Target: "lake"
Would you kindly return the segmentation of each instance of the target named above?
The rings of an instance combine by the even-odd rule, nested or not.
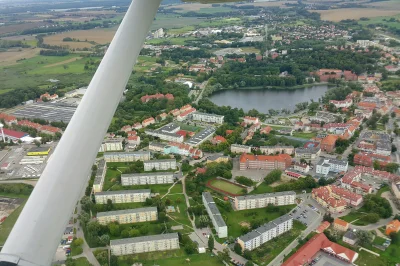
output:
[[[317,85],[315,86],[292,90],[288,90],[250,89],[225,90],[219,91],[211,95],[209,98],[212,102],[220,106],[230,106],[233,108],[242,108],[246,112],[254,108],[255,109],[262,113],[268,113],[268,109],[273,109],[278,110],[286,108],[292,111],[295,109],[295,104],[312,100],[316,101],[323,96],[328,89],[328,85]]]

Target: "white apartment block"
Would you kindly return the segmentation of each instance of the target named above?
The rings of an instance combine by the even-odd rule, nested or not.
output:
[[[106,152],[115,151],[119,151],[123,150],[123,138],[117,138],[119,139],[114,139],[106,140],[102,143],[100,147],[99,152]]]
[[[101,212],[97,213],[97,220],[100,224],[105,225],[112,222],[117,222],[120,224],[124,224],[144,222],[154,221],[158,219],[158,212],[156,207],[148,207],[146,208],[141,208],[133,209],[121,210],[106,212]]]
[[[150,184],[148,185],[157,184],[170,184],[174,182],[174,177],[172,172],[158,172],[154,173],[150,173],[132,174],[122,174],[121,178],[121,182],[123,186],[136,185],[145,185]]]
[[[292,229],[293,225],[293,219],[288,215],[284,215],[270,222],[265,224],[241,237],[237,239],[238,244],[242,247],[242,249],[252,250],[258,247],[276,237]]]
[[[204,122],[211,123],[223,124],[224,120],[224,116],[220,115],[211,114],[198,112],[196,112],[192,114],[192,120],[200,121]]]
[[[344,160],[333,159],[329,158],[322,158],[317,164],[316,169],[316,173],[322,175],[327,176],[329,172],[336,172],[334,173],[346,172],[348,168],[348,162]]]
[[[260,151],[265,154],[268,155],[273,154],[273,155],[277,153],[293,154],[294,152],[294,147],[292,146],[260,146]]]
[[[179,238],[177,233],[168,233],[170,234],[155,235],[130,238],[115,240],[110,241],[111,254],[118,256],[125,255],[141,253],[159,251],[178,249],[180,248],[179,243]]]
[[[296,193],[293,191],[283,191],[285,192],[269,193],[251,195],[239,196],[235,197],[235,208],[238,210],[242,210],[260,208],[264,208],[271,204],[278,206],[288,205],[295,204]]]
[[[141,151],[137,151],[135,152],[123,152],[117,153],[119,152],[106,153],[104,154],[104,158],[106,162],[125,162],[144,161],[150,160],[150,152]]]
[[[100,160],[97,166],[96,176],[95,177],[93,185],[93,192],[96,193],[101,192],[103,187],[105,177],[107,168],[106,163],[103,158],[103,160]]]
[[[208,192],[203,192],[202,197],[203,203],[205,207],[219,238],[224,238],[228,236],[228,231],[227,226],[224,221],[212,197],[210,193]]]
[[[162,160],[157,160],[145,161],[144,164],[144,171],[151,171],[154,169],[157,171],[164,170],[168,170],[170,169],[175,170],[177,166],[176,165],[176,159],[164,159]]]
[[[237,144],[232,144],[231,147],[231,152],[234,153],[251,153],[251,147],[249,146]]]
[[[147,198],[151,198],[151,190],[149,189],[144,189],[140,190],[134,190],[112,191],[105,191],[93,194],[95,195],[95,200],[97,204],[106,204],[108,199],[109,199],[114,203],[124,203],[141,202],[145,202]]]

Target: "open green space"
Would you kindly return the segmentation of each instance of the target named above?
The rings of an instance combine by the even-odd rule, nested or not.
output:
[[[189,125],[185,123],[181,122],[175,122],[175,124],[179,125],[181,129],[182,130],[194,132],[197,132],[201,130],[202,129],[201,127]]]
[[[157,14],[157,15],[151,26],[151,30],[156,30],[160,28],[168,29],[173,28],[177,28],[201,24],[201,23],[206,20],[204,18],[190,17],[181,17],[180,15],[166,14]]]
[[[386,239],[378,236],[376,236],[373,241],[373,244],[380,245],[381,245],[386,242]]]
[[[257,194],[270,193],[274,192],[274,191],[273,187],[270,186],[263,182],[257,187],[257,188],[249,193],[250,194]]]
[[[185,27],[177,28],[172,28],[168,30],[168,33],[171,34],[180,34],[195,30],[195,27],[193,26],[183,26]]]
[[[386,192],[390,191],[390,187],[389,186],[385,186],[381,188],[377,191],[377,195],[380,196],[385,192]]]
[[[179,225],[183,224],[185,229],[189,230],[191,230],[185,226],[189,226],[192,227],[192,226],[187,214],[187,208],[184,195],[182,194],[176,194],[174,195],[167,195],[164,199],[169,199],[171,202],[170,206],[174,206],[175,208],[175,212],[173,213],[168,213],[168,214],[172,219],[171,224],[176,225],[174,224]]]
[[[147,44],[151,44],[156,45],[166,43],[168,43],[172,45],[182,45],[186,44],[187,41],[195,40],[197,38],[193,37],[178,37],[174,38],[165,38],[153,39],[146,41]]]
[[[358,258],[355,262],[356,265],[363,266],[367,266],[371,265],[378,266],[384,266],[389,265],[385,259],[386,258],[376,256],[370,253],[363,250],[358,252],[359,254]]]
[[[252,222],[261,221],[262,223],[266,223],[271,221],[291,211],[296,205],[288,205],[286,206],[274,206],[272,211],[268,208],[253,209],[240,211],[233,211],[227,212],[224,208],[219,208],[220,211],[227,225],[228,229],[228,235],[235,238],[243,235],[242,226],[251,225]]]
[[[307,133],[303,132],[294,132],[293,135],[293,137],[308,139],[310,139],[316,136],[318,134],[315,132],[311,132]]]
[[[168,192],[168,189],[173,185],[171,184],[166,184],[146,185],[139,185],[127,186],[123,186],[119,184],[116,184],[112,186],[111,190],[115,191],[122,190],[130,190],[147,189],[151,189],[152,194],[153,193],[158,193],[162,196]],[[170,192],[171,194],[178,193],[182,193],[182,184],[175,184],[173,188],[172,188]]]
[[[234,18],[234,17],[232,18],[216,19],[204,21],[198,24],[200,28],[201,27],[215,27],[233,25],[238,25],[242,24],[242,19],[240,18]]]
[[[369,223],[362,220],[362,218],[368,213],[363,212],[359,210],[354,210],[345,216],[339,218],[345,221],[354,224],[352,225],[357,225],[361,226],[369,224]]]
[[[83,257],[79,258],[73,260],[75,266],[89,266],[91,265],[87,259],[86,257]]]
[[[146,256],[147,260],[140,259],[140,262],[145,266],[151,266],[155,265],[164,266],[179,266],[184,265],[197,266],[201,266],[205,265],[210,266],[220,266],[225,265],[215,255],[210,253],[200,254],[187,255],[183,254],[183,250],[182,248],[178,251],[143,253],[141,254],[149,254]],[[119,257],[118,260],[120,266],[129,266],[133,264],[132,262],[137,261],[139,256],[135,255],[136,256],[127,256]]]
[[[302,231],[306,229],[306,226],[295,220],[293,223],[293,229],[267,242],[251,252],[252,260],[259,265],[266,265],[269,263],[278,255],[293,241],[300,235]]]
[[[11,213],[1,225],[0,230],[0,245],[4,245],[4,244],[8,237],[12,229],[22,210],[26,202],[26,199],[18,208]]]
[[[212,186],[227,192],[233,194],[243,194],[243,188],[239,186],[221,179],[215,179],[211,181],[211,184]]]
[[[393,27],[399,29],[400,27],[400,23],[397,21],[400,20],[400,13],[399,15],[391,16],[386,16],[378,17],[368,18],[368,20],[359,20],[358,23],[365,26],[369,25],[374,24],[377,26],[379,26],[375,24],[381,24],[385,25],[389,27]]]

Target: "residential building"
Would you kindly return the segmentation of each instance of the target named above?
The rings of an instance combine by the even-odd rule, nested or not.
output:
[[[120,151],[124,150],[123,143],[124,139],[122,138],[117,138],[113,139],[110,139],[104,140],[100,147],[99,152],[107,152],[116,151]]]
[[[106,173],[107,167],[106,163],[104,159],[101,159],[98,164],[96,173],[93,185],[93,192],[96,193],[101,192],[103,187],[105,177]]]
[[[329,212],[335,213],[344,211],[346,206],[350,206],[357,207],[362,203],[363,199],[361,195],[355,193],[345,189],[333,185],[323,186],[324,187],[314,188],[312,191],[312,197],[320,204],[324,207],[328,209]]]
[[[161,160],[157,160],[145,161],[144,164],[144,171],[151,171],[155,169],[156,171],[167,170],[172,169],[170,170],[175,170],[177,166],[176,165],[176,159],[163,159]]]
[[[221,143],[227,142],[227,140],[223,137],[218,135],[214,137],[211,141],[212,144],[217,145]]]
[[[267,126],[261,129],[260,130],[260,134],[269,134],[272,130],[273,129],[269,126]]]
[[[94,194],[95,198],[96,204],[107,204],[107,200],[109,200],[109,199],[114,203],[122,203],[141,202],[145,202],[147,198],[150,198],[151,193],[150,189],[144,189],[140,190],[133,190],[111,191],[105,191],[97,193]]]
[[[358,253],[354,251],[344,247],[336,243],[332,242],[322,233],[314,236],[305,244],[284,262],[281,266],[301,266],[309,264],[312,258],[316,256],[318,252],[322,251],[342,261],[352,264],[356,261],[358,257]]]
[[[187,141],[185,143],[193,147],[197,147],[198,146],[204,142],[212,137],[215,131],[215,129],[211,127],[209,128],[204,129],[195,135]]]
[[[310,147],[306,148],[304,147],[300,147],[295,149],[295,158],[300,158],[313,160],[317,158],[320,154],[321,150],[319,146],[315,147]]]
[[[351,245],[355,245],[357,241],[358,240],[356,235],[354,231],[350,230],[347,230],[342,239],[343,241],[344,242]]]
[[[235,197],[234,201],[235,209],[240,210],[252,209],[259,208],[264,208],[271,204],[277,206],[281,206],[286,205],[295,204],[296,193],[293,191],[283,191],[285,192],[268,193],[251,195],[239,196]]]
[[[323,233],[328,227],[329,229],[330,223],[328,221],[323,221],[321,224],[316,230],[317,233]]]
[[[157,142],[150,142],[148,147],[150,151],[163,152],[166,145],[165,143]]]
[[[230,159],[228,156],[224,156],[220,155],[216,154],[218,155],[213,155],[208,157],[206,162],[207,164],[215,162],[218,163],[224,162],[225,163],[229,162],[229,158]]]
[[[293,218],[288,215],[284,215],[276,219],[263,225],[244,235],[237,238],[237,242],[243,250],[252,250],[288,231],[292,229],[293,225]]]
[[[348,162],[344,160],[335,159],[331,158],[323,158],[317,163],[316,168],[316,173],[325,176],[327,176],[329,172],[339,173],[342,172],[346,172],[348,168]]]
[[[116,152],[104,153],[104,158],[106,162],[128,162],[141,161],[145,161],[150,160],[150,152],[146,151],[136,151],[134,152]]]
[[[240,157],[239,161],[240,163],[240,170],[253,169],[261,169],[265,170],[278,169],[284,170],[289,167],[290,167],[292,159],[289,154],[281,154],[273,156],[265,155],[255,155],[247,154],[243,153]]]
[[[103,225],[107,225],[109,223],[113,222],[117,222],[120,224],[127,224],[143,222],[147,222],[154,221],[158,219],[158,213],[156,207],[149,207],[145,208],[129,209],[113,211],[105,212],[98,212],[96,217],[98,222]]]
[[[305,163],[301,163],[297,162],[294,165],[294,170],[295,170],[302,173],[308,173],[310,169],[309,165]]]
[[[333,104],[336,108],[346,108],[350,107],[353,103],[353,100],[351,98],[347,98],[349,99],[346,99],[342,101],[334,100],[330,100],[329,102]]]
[[[142,124],[140,123],[135,123],[132,127],[132,129],[134,129],[138,130],[143,128]]]
[[[392,157],[383,155],[372,153],[361,152],[359,153],[354,155],[354,164],[359,165],[370,167],[372,167],[374,162],[374,161],[378,161],[381,166],[383,166],[391,162],[391,158]]]
[[[122,186],[138,185],[142,185],[165,184],[170,184],[174,182],[174,177],[172,172],[157,172],[153,173],[144,173],[126,174],[122,174],[121,177],[121,182]]]
[[[45,101],[52,101],[57,99],[60,97],[56,94],[50,95],[47,91],[46,93],[41,95],[40,98],[40,100]]]
[[[244,119],[244,123],[248,125],[249,124],[258,124],[260,123],[259,118],[255,117],[245,116]]]
[[[390,236],[391,233],[395,233],[399,232],[400,228],[400,221],[396,219],[397,220],[394,220],[390,222],[386,225],[386,229],[385,231],[386,235]]]
[[[205,207],[219,238],[226,238],[228,235],[228,229],[217,206],[214,201],[213,198],[209,192],[204,192],[203,191],[202,196],[203,203]]]
[[[161,151],[165,154],[178,154],[184,156],[189,156],[195,158],[202,158],[203,156],[203,152],[199,149],[191,146],[187,144],[174,142],[169,142],[168,145],[164,145],[164,149]]]
[[[210,123],[212,123],[223,124],[224,120],[224,116],[220,115],[211,114],[198,112],[194,112],[192,115],[192,120],[205,122]]]
[[[128,146],[129,145],[140,145],[140,137],[138,136],[129,136],[127,139]]]
[[[400,200],[400,181],[394,181],[391,183],[391,187],[394,194],[397,200]]]
[[[177,233],[169,233],[167,234],[155,235],[121,239],[117,240],[111,240],[110,243],[111,254],[117,256],[150,252],[169,250],[178,249],[180,248],[179,243],[179,238]]]
[[[338,136],[332,135],[328,135],[328,136],[322,139],[320,146],[322,151],[331,152],[334,150],[336,141],[338,138]]]
[[[128,125],[126,125],[122,127],[121,130],[122,131],[128,133],[130,131],[132,131],[132,126]]]
[[[190,109],[180,113],[177,117],[177,121],[183,121],[185,120],[195,112],[196,112],[196,109],[194,108],[190,108]]]
[[[148,118],[142,121],[142,125],[144,128],[152,124],[155,124],[156,122],[154,118],[153,117],[149,117],[151,118]]]
[[[347,231],[349,228],[349,223],[345,221],[338,218],[336,218],[333,223],[333,227],[335,230],[342,231]]]
[[[249,146],[237,144],[231,144],[231,152],[234,153],[251,153],[251,147]]]
[[[273,155],[277,153],[279,153],[290,154],[290,155],[294,153],[294,147],[292,146],[260,146],[260,150],[263,154],[270,155],[272,154]]]
[[[156,93],[158,94],[150,95],[146,95],[141,97],[141,101],[144,103],[146,103],[151,100],[155,99],[156,100],[164,99],[165,98],[169,100],[174,100],[174,96],[171,94],[166,94]]]
[[[11,126],[13,124],[17,124],[17,122],[18,122],[16,117],[14,116],[3,113],[0,113],[0,120],[4,120],[4,121],[6,125]]]

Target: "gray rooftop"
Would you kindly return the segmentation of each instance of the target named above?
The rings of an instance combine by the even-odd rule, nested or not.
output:
[[[154,163],[169,162],[176,162],[176,159],[162,159],[160,160],[156,160],[144,161],[144,164]]]
[[[344,160],[342,160],[331,158],[321,158],[319,162],[316,164],[319,165],[327,166],[323,164],[334,164],[344,166],[348,165],[348,161]],[[329,162],[326,162],[327,161]]]
[[[392,151],[391,150],[392,145],[390,141],[382,140],[380,140],[376,142],[376,145],[377,149],[388,151]]]
[[[71,119],[76,109],[76,106],[62,105],[64,104],[47,102],[45,103],[36,103],[24,106],[13,113],[16,117],[21,118],[25,118],[32,119],[37,118],[46,120],[51,122],[58,121],[62,121],[68,123]]]
[[[205,139],[209,137],[210,135],[214,134],[215,130],[214,128],[206,128],[195,135],[190,139],[187,141],[186,142],[187,144],[195,146],[197,145]]]
[[[153,173],[149,172],[150,173],[139,173],[127,174],[123,174],[121,175],[122,179],[124,177],[139,177],[156,176],[165,176],[163,175],[173,176],[173,173],[171,172],[157,172]]]
[[[250,146],[238,144],[231,144],[231,147],[246,148],[252,148]]]
[[[180,129],[180,126],[176,124],[172,123],[170,124],[168,124],[156,130],[157,131],[162,131],[163,133],[168,132],[172,132]]]
[[[217,154],[218,155],[213,155],[208,157],[207,159],[213,161],[217,160],[219,158],[230,158],[227,156],[225,156]]]
[[[131,214],[135,213],[150,212],[157,212],[157,208],[155,207],[145,207],[147,208],[143,208],[129,209],[121,210],[105,212],[99,212],[97,213],[97,217],[103,217],[115,215]]]
[[[222,115],[212,114],[200,112],[196,112],[192,113],[195,114],[205,116],[216,117],[220,117],[224,118],[224,116]]]
[[[160,148],[163,148],[168,145],[166,143],[156,142],[152,142],[148,145],[151,146],[156,146]]]
[[[345,233],[344,237],[348,238],[349,239],[356,240],[357,238],[356,234],[351,230],[349,230]]]
[[[208,192],[203,192],[202,194],[204,199],[205,199],[207,203],[214,203],[214,201],[210,193]]]
[[[103,177],[103,173],[106,167],[106,163],[103,158],[102,160],[99,161],[97,168],[95,179],[94,178],[94,183],[92,184],[100,184]]]
[[[98,195],[112,195],[129,194],[146,193],[151,193],[151,190],[149,189],[142,189],[138,190],[129,190],[111,191],[104,191],[96,193],[95,192],[95,196]]]
[[[318,147],[310,147],[306,148],[302,147],[296,148],[295,151],[297,153],[304,154],[309,153],[313,154],[318,152],[320,149],[319,145]]]
[[[168,233],[170,234],[165,234],[146,236],[132,238],[128,238],[116,240],[111,240],[110,242],[110,246],[128,244],[139,243],[151,241],[166,240],[179,239],[178,234],[176,233]]]
[[[283,148],[287,149],[288,148],[292,148],[293,150],[294,146],[281,146],[277,145],[279,146],[260,146],[260,149],[272,149]]]
[[[239,196],[235,197],[239,200],[257,199],[271,197],[275,197],[289,195],[294,195],[295,197],[296,193],[293,191],[282,191],[284,192],[269,193],[257,194],[251,195]]]
[[[145,133],[150,135],[151,134],[155,133],[156,134],[168,136],[174,137],[178,137],[178,138],[182,136],[177,134],[178,133],[174,133],[158,130],[145,130]]]
[[[219,227],[223,227],[227,225],[226,224],[221,216],[220,212],[213,199],[210,193],[208,192],[203,192],[203,198],[208,206],[210,211],[211,211],[211,215],[210,216],[212,215],[215,221]]]

